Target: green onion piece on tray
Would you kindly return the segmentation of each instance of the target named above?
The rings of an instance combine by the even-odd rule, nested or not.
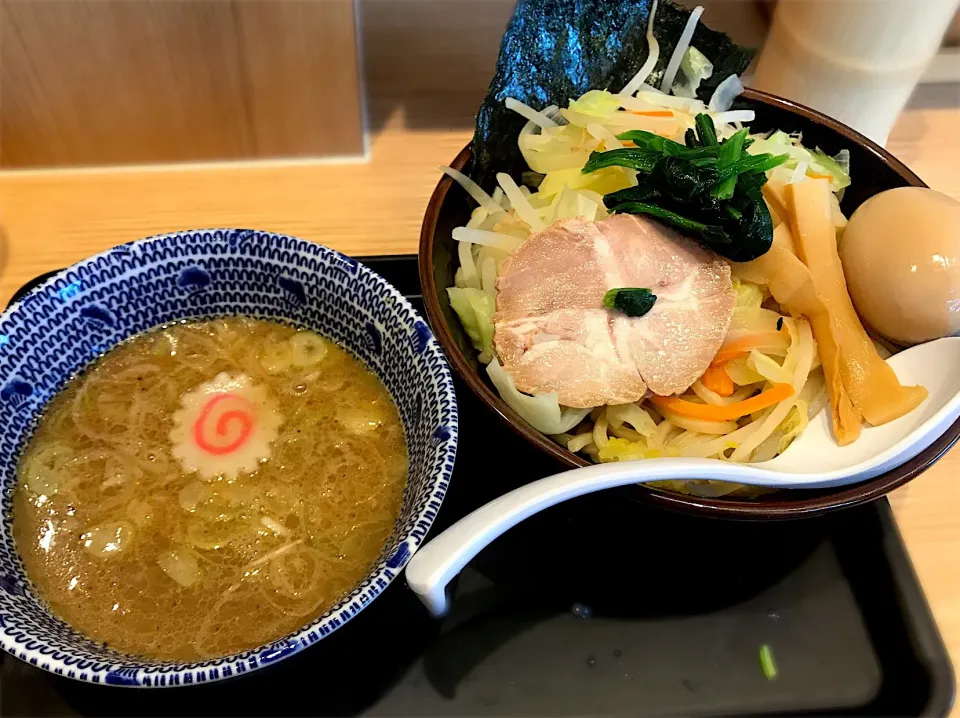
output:
[[[778,674],[777,668],[773,657],[772,650],[769,644],[763,644],[759,650],[759,659],[762,671],[768,680],[774,679]]]

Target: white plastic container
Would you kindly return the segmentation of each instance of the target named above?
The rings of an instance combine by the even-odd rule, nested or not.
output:
[[[897,117],[909,98],[923,71],[937,51],[958,6],[958,0],[780,0],[751,85],[755,88],[791,99],[814,108],[845,123],[883,145]]]

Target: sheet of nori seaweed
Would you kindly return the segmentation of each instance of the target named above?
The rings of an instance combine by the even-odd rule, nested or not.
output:
[[[510,96],[539,110],[554,103],[561,107],[591,89],[606,89],[617,93],[638,71],[649,54],[645,33],[653,0],[519,0],[503,37],[494,77],[479,111],[472,147],[473,163],[471,177],[489,190],[496,172],[507,172],[519,181],[525,167],[516,139],[526,120],[504,106],[504,99]],[[708,100],[714,88],[727,76],[744,72],[754,52],[735,45],[725,34],[711,30],[699,23],[691,42],[714,63],[714,75],[702,84],[698,93],[701,99]],[[659,60],[648,82],[658,84],[691,12],[667,0],[660,0],[654,22],[654,33],[660,45]]]

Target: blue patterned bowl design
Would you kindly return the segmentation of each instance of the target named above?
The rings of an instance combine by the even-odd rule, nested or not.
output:
[[[454,389],[446,361],[428,326],[395,288],[355,260],[327,248],[292,237],[251,230],[217,229],[172,233],[118,246],[60,272],[0,315],[0,500],[0,647],[13,656],[60,675],[94,683],[146,687],[163,687],[202,683],[240,675],[281,660],[324,638],[355,616],[395,579],[427,534],[444,498],[454,465],[458,421]],[[11,497],[18,457],[46,403],[73,374],[116,344],[149,328],[175,320],[233,314],[278,319],[318,331],[354,353],[376,373],[397,402],[406,433],[410,460],[408,483],[400,518],[388,546],[365,580],[328,612],[300,630],[272,644],[234,656],[190,664],[149,660],[104,649],[52,616],[31,590],[11,537]]]

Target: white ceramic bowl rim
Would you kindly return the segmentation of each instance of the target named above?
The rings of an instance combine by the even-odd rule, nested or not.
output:
[[[202,683],[243,674],[277,662],[322,639],[353,618],[395,579],[424,539],[441,505],[452,473],[458,434],[458,415],[452,379],[444,355],[426,323],[404,297],[383,278],[354,259],[320,245],[289,236],[244,229],[200,229],[158,235],[115,247],[62,270],[0,314],[0,410],[7,419],[0,428],[0,497],[3,513],[0,528],[0,649],[31,664],[70,678],[113,685],[161,687]],[[227,657],[191,663],[157,661],[116,653],[91,641],[45,611],[24,578],[23,566],[12,545],[10,508],[16,460],[32,429],[32,420],[66,379],[122,339],[176,319],[241,313],[284,320],[317,329],[344,345],[375,371],[394,396],[404,422],[411,464],[403,511],[393,538],[366,579],[334,607],[301,629],[269,645]]]

